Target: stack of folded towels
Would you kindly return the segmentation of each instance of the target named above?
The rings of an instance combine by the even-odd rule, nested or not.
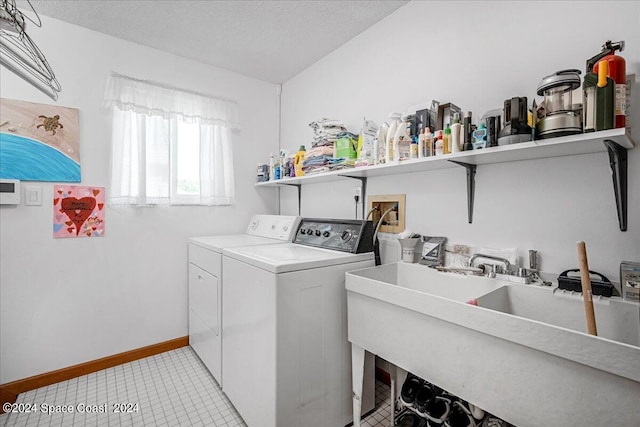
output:
[[[334,149],[333,146],[323,145],[325,146],[317,146],[306,152],[303,166],[303,170],[306,175],[322,172],[330,170],[327,165],[329,160],[333,158],[333,153]]]
[[[313,138],[312,149],[306,152],[302,169],[305,175],[311,175],[315,173],[326,172],[340,169],[351,168],[355,166],[356,159],[342,157],[336,157],[335,150],[335,142],[340,138],[346,137],[357,140],[359,136],[349,132],[342,121],[323,118],[308,124],[313,130]]]
[[[347,168],[355,167],[355,159],[335,156],[335,150],[334,145],[337,139],[341,137],[349,137],[357,139],[357,135],[347,132],[344,123],[338,120],[323,118],[308,124],[313,129],[314,135],[312,145],[312,149],[306,152],[303,167],[305,175]]]
[[[342,121],[324,118],[312,122],[308,125],[313,129],[314,135],[312,146],[314,148],[320,146],[332,146],[337,139],[338,134],[339,134],[347,129]]]

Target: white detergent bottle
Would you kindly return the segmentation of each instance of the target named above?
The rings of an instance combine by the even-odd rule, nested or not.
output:
[[[460,117],[458,112],[454,113],[453,123],[451,126],[451,148],[450,153],[457,153],[461,151],[461,138],[460,140],[462,124],[460,122]]]
[[[392,162],[396,159],[396,155],[397,147],[395,143],[395,137],[397,130],[400,124],[401,113],[390,113],[389,118],[390,124],[386,139],[386,146],[385,161],[387,164]]]

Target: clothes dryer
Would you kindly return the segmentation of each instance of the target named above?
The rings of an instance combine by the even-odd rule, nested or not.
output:
[[[223,249],[240,246],[273,244],[291,242],[299,222],[299,217],[293,216],[265,215],[254,215],[249,222],[246,232],[242,234],[195,237],[189,239],[189,343],[219,384],[222,386],[222,296],[223,283],[222,266]]]

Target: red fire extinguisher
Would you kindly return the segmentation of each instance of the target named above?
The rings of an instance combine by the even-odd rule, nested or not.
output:
[[[608,54],[600,59],[593,67],[593,72],[597,74],[599,63],[603,61],[607,61],[609,65],[609,77],[614,80],[615,86],[615,117],[614,124],[615,128],[624,128],[626,123],[625,117],[626,115],[626,62],[624,58],[615,54],[616,50],[622,51],[624,48],[624,41],[613,43],[607,41],[603,47],[603,51],[608,50]]]

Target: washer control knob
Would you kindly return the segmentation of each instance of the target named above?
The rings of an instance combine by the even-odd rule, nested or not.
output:
[[[352,232],[350,230],[346,230],[342,233],[341,238],[341,240],[344,242],[348,242],[353,236]]]
[[[316,230],[315,233],[316,236],[320,236],[321,235],[321,231],[320,230]]]
[[[324,237],[327,238],[330,236],[330,232],[328,231],[324,231],[323,234]]]
[[[300,230],[300,234],[304,235],[305,233],[306,235],[306,230],[302,228]]]

